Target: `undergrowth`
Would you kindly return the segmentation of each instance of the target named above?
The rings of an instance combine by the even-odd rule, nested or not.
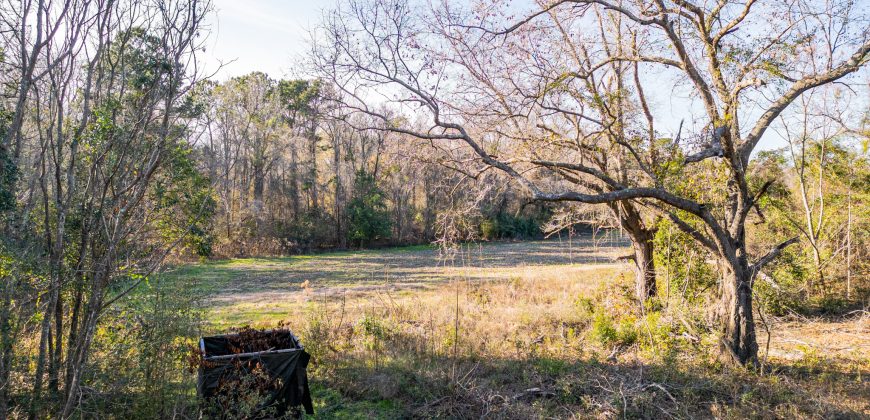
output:
[[[397,297],[385,292],[365,299],[310,302],[299,333],[314,359],[311,367],[318,418],[397,418],[420,417],[457,418],[747,418],[859,418],[870,414],[868,380],[870,364],[865,359],[838,361],[808,352],[798,362],[770,359],[761,372],[719,364],[715,331],[706,324],[703,309],[684,301],[657,302],[641,307],[631,299],[630,281],[611,272],[601,288],[591,293],[569,279],[514,279],[481,283],[458,280],[438,290]]]

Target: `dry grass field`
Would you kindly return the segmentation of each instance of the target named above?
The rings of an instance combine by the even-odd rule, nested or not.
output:
[[[657,308],[640,308],[630,300],[631,274],[627,265],[614,262],[614,257],[625,254],[624,243],[616,238],[578,239],[468,245],[450,261],[433,248],[419,247],[280,258],[219,261],[183,267],[171,274],[204,291],[209,333],[244,325],[267,327],[283,323],[298,333],[313,357],[310,373],[318,418],[817,418],[867,418],[870,414],[870,316],[861,311],[835,319],[767,319],[772,335],[758,337],[765,363],[762,373],[725,366],[716,361],[716,334],[705,327],[703,304],[682,302],[677,295]]]

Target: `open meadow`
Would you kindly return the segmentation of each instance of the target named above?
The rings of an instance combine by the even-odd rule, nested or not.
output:
[[[773,336],[759,336],[765,373],[757,373],[717,362],[715,334],[706,330],[702,305],[691,307],[676,290],[656,308],[640,308],[632,299],[630,266],[614,261],[626,252],[626,243],[615,238],[467,244],[449,260],[435,248],[424,246],[291,257],[223,260],[183,266],[166,275],[172,282],[201,293],[206,334],[246,325],[262,328],[283,324],[295,331],[314,358],[309,369],[317,418],[398,418],[438,416],[456,418],[744,418],[863,418],[870,414],[870,317],[858,313],[835,319],[766,319]]]

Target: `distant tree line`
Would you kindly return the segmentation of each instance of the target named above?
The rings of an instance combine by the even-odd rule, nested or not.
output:
[[[206,82],[198,87],[196,99],[202,110],[201,133],[195,145],[202,171],[211,181],[218,201],[213,222],[211,251],[222,256],[278,254],[324,249],[432,242],[436,238],[438,213],[457,205],[473,205],[481,210],[468,237],[504,238],[541,236],[540,223],[546,217],[546,206],[527,204],[505,177],[488,176],[492,184],[484,191],[467,175],[446,165],[454,159],[448,154],[458,152],[440,150],[414,137],[362,128],[378,122],[368,117],[350,114],[331,85],[317,80],[275,80],[262,73],[251,73],[222,83]]]

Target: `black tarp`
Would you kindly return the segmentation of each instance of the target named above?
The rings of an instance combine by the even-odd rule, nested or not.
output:
[[[224,392],[225,386],[245,375],[250,375],[254,369],[261,369],[269,378],[269,384],[262,390],[268,396],[260,405],[263,410],[270,409],[274,414],[281,415],[302,406],[307,414],[313,414],[313,410],[308,383],[306,370],[310,357],[289,330],[256,331],[249,330],[241,333],[207,337],[203,337],[199,343],[204,356],[199,368],[197,388],[198,394],[207,402]]]

